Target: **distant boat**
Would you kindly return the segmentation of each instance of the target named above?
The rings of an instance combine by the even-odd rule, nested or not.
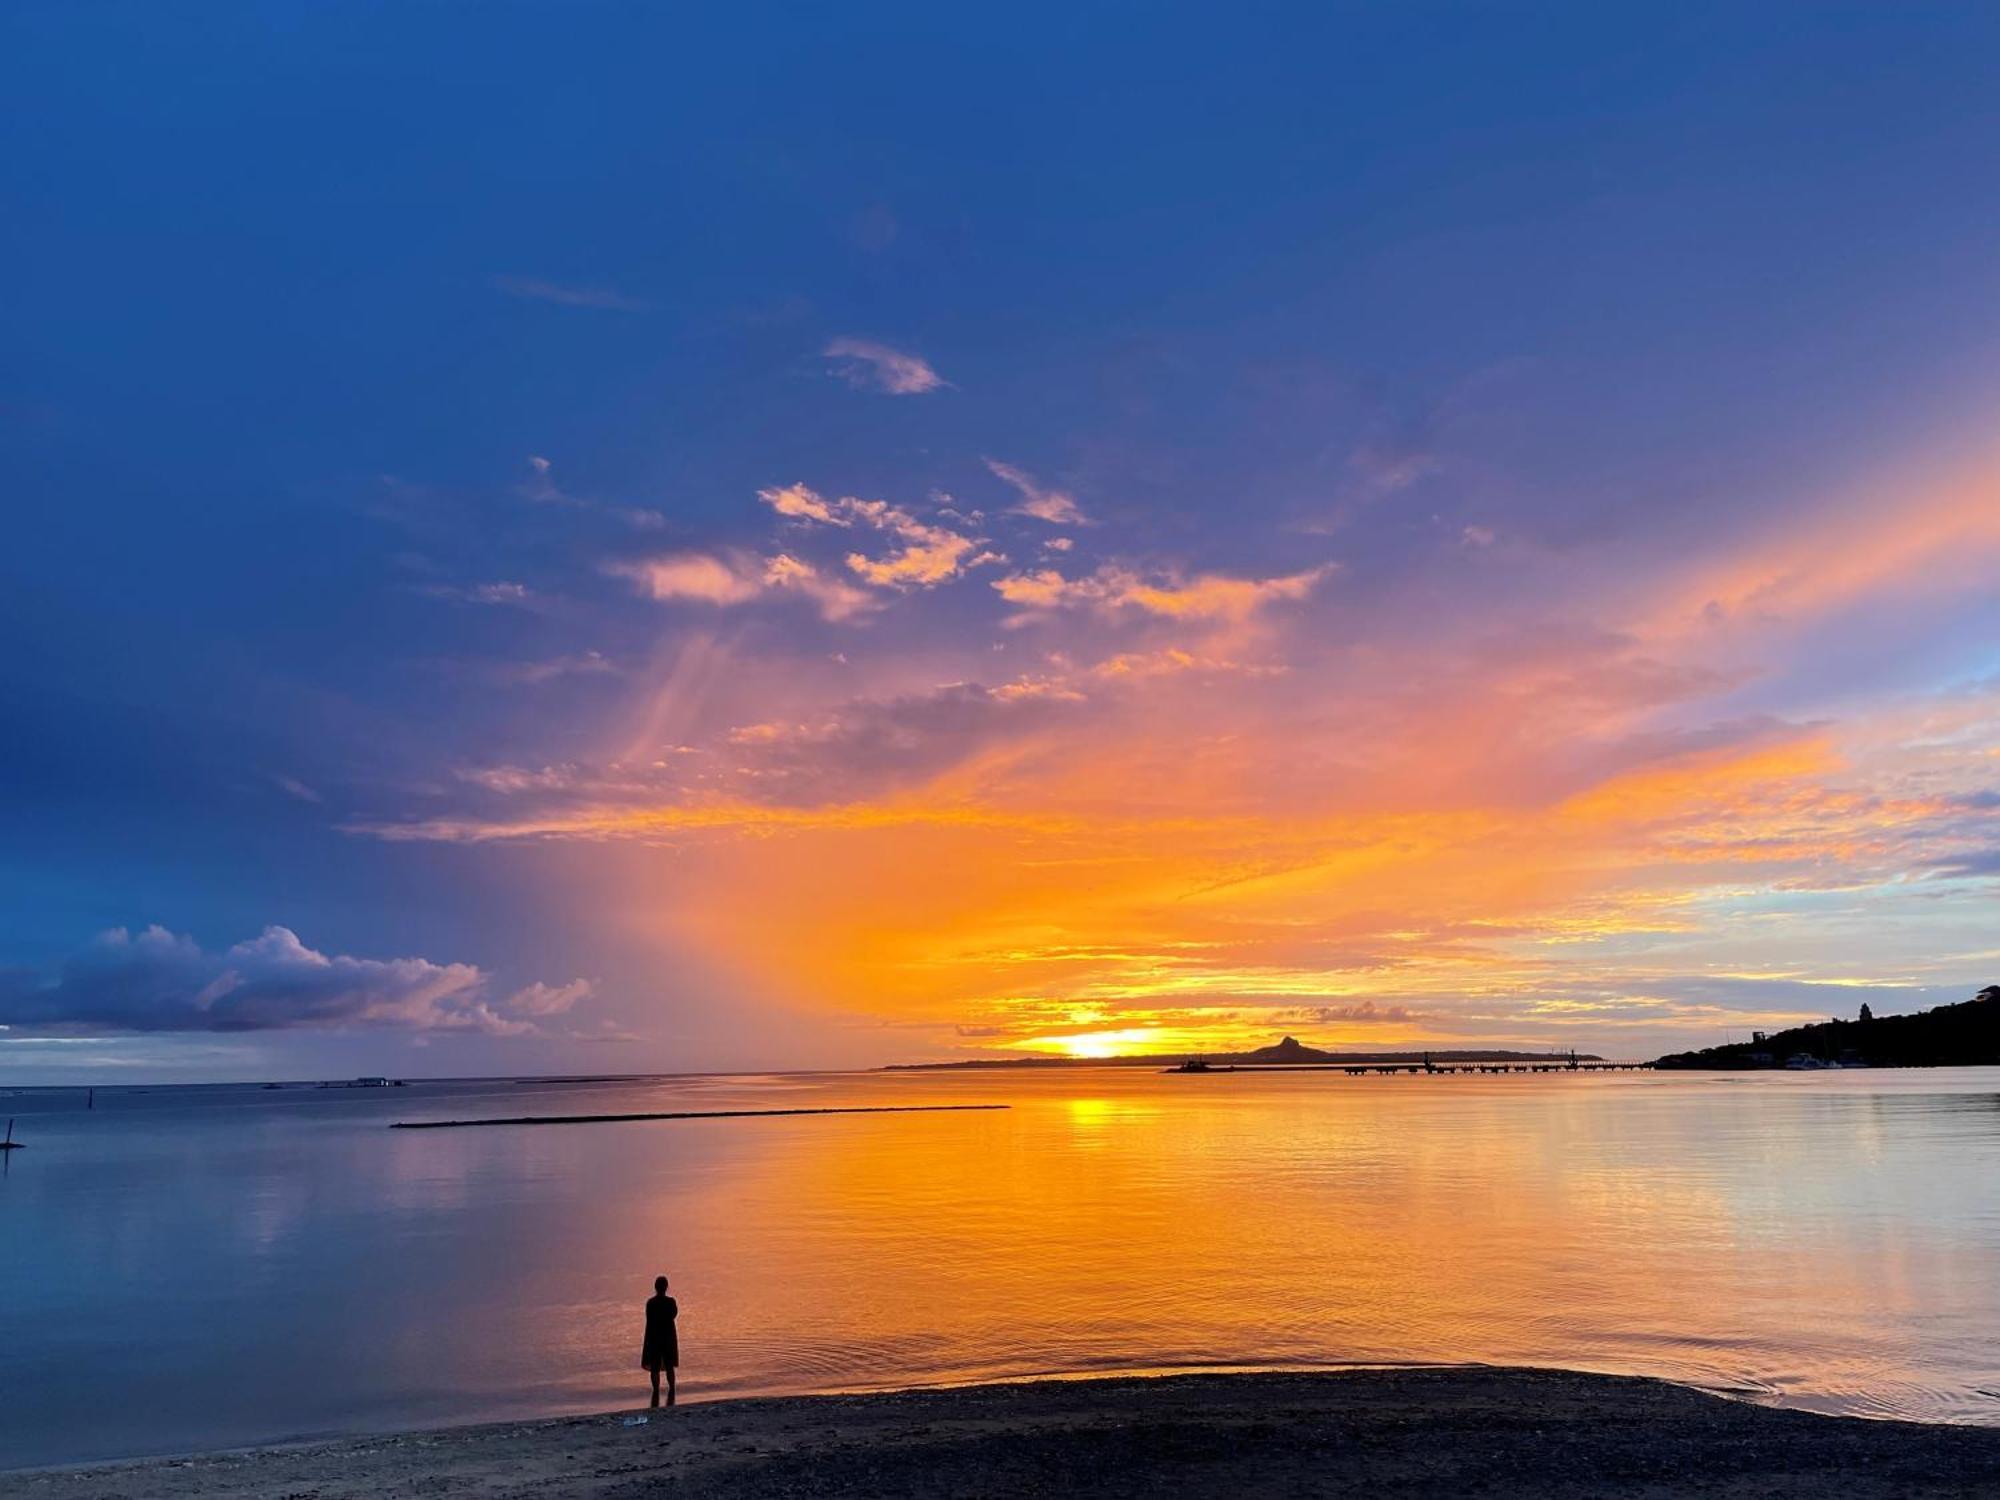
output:
[[[1213,1072],[1234,1071],[1233,1067],[1219,1067],[1205,1059],[1195,1058],[1186,1060],[1177,1066],[1163,1070],[1164,1072],[1178,1074],[1204,1074]]]
[[[6,1133],[4,1140],[0,1140],[0,1151],[9,1151],[17,1149],[24,1149],[24,1143],[14,1142],[13,1137],[14,1120],[10,1118],[8,1122]]]
[[[1784,1065],[1787,1070],[1802,1071],[1835,1070],[1841,1068],[1842,1064],[1827,1061],[1809,1053],[1799,1052],[1788,1059]]]

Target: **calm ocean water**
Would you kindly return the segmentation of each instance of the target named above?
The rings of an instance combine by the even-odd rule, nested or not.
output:
[[[79,1094],[18,1092],[0,1102],[23,1140],[0,1187],[0,1465],[23,1465],[627,1405],[641,1400],[640,1308],[655,1272],[668,1270],[682,1305],[683,1393],[693,1399],[1089,1371],[1361,1362],[1508,1362],[1645,1373],[1822,1411],[2000,1423],[2000,1071],[1386,1078],[1300,1073],[1177,1077],[1130,1069],[1062,1072],[689,1078],[636,1084],[460,1083],[367,1092],[230,1088],[99,1091],[94,1113]],[[1009,1112],[700,1121],[393,1133],[390,1120],[506,1114],[993,1101]]]

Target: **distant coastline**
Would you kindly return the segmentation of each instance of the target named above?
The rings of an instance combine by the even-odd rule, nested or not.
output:
[[[1558,1061],[1602,1062],[1601,1056],[1587,1053],[1542,1053],[1507,1050],[1408,1050],[1368,1052],[1338,1052],[1312,1047],[1288,1036],[1276,1044],[1246,1052],[1198,1052],[1131,1054],[1101,1058],[1030,1056],[887,1065],[882,1071],[918,1071],[1119,1066],[1162,1068],[1197,1060],[1219,1067],[1342,1065],[1392,1065],[1509,1063],[1530,1064]]]
[[[1865,1003],[1854,1021],[1837,1018],[1773,1033],[1754,1033],[1750,1041],[1663,1056],[1655,1062],[1656,1068],[1737,1070],[1866,1067],[1935,1067],[2000,1065],[2000,986],[1990,986],[1970,1000],[1908,1015],[1874,1017]]]

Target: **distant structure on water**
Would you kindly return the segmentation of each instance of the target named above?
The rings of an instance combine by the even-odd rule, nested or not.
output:
[[[1162,1053],[1132,1054],[1102,1058],[1039,1056],[970,1059],[962,1061],[889,1065],[884,1071],[1131,1066],[1180,1071],[1179,1064],[1199,1062],[1205,1066],[1185,1069],[1193,1072],[1262,1067],[1303,1066],[1395,1066],[1400,1068],[1508,1064],[1543,1068],[1567,1064],[1604,1065],[1602,1057],[1585,1053],[1536,1053],[1513,1050],[1488,1050],[1337,1052],[1311,1046],[1287,1035],[1278,1042],[1249,1052],[1196,1054]]]

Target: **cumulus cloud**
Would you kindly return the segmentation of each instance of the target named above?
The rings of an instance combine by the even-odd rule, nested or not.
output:
[[[194,940],[154,925],[136,933],[114,928],[65,961],[52,977],[15,973],[0,982],[0,1023],[27,1030],[145,1032],[233,1032],[370,1027],[464,1031],[504,1036],[534,1033],[537,1019],[563,1013],[591,992],[588,980],[559,986],[534,984],[496,1003],[488,999],[489,977],[475,965],[414,958],[372,959],[315,952],[286,927],[273,925],[256,938],[216,953],[205,952]]]
[[[1090,575],[1071,578],[1051,568],[1002,577],[991,585],[1008,602],[1029,613],[1085,606],[1107,613],[1132,610],[1173,619],[1241,622],[1269,604],[1303,599],[1333,570],[1328,565],[1288,575],[1259,579],[1210,574],[1184,576],[1172,571],[1146,576],[1119,565],[1107,564]]]
[[[811,564],[785,553],[762,559],[745,553],[716,554],[688,552],[608,565],[612,573],[632,579],[647,596],[662,602],[686,600],[724,607],[787,594],[808,599],[828,621],[845,621],[873,606],[867,593],[837,578],[826,576]]]
[[[872,389],[893,395],[911,395],[929,393],[949,385],[922,357],[875,342],[851,337],[840,337],[829,342],[823,351],[823,357],[835,363],[837,371],[852,386],[858,389]]]
[[[546,302],[564,307],[631,312],[651,311],[651,304],[603,287],[557,283],[537,278],[511,275],[495,275],[488,280],[494,289],[515,297]]]
[[[988,457],[984,461],[989,471],[1016,490],[1021,498],[1012,513],[1028,516],[1055,525],[1086,525],[1090,523],[1071,496],[1065,492],[1041,486],[1032,476],[1017,467]]]

